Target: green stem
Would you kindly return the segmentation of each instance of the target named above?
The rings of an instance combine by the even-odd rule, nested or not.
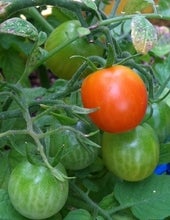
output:
[[[113,8],[109,16],[107,17],[111,18],[115,16],[116,12],[117,9],[120,3],[120,0],[115,0],[115,3]]]
[[[117,212],[124,210],[133,206],[133,204],[127,204],[126,206],[122,205],[120,205],[117,207],[113,208],[108,211],[109,214],[112,215],[116,213]]]
[[[5,111],[0,112],[0,119],[1,121],[6,119],[15,118],[20,118],[22,115],[20,110],[18,109],[15,110]]]
[[[99,214],[101,214],[105,219],[106,220],[112,220],[112,218],[108,212],[104,210],[99,206],[92,200],[90,198],[87,194],[78,187],[74,184],[76,183],[71,182],[70,185],[72,190],[78,194],[88,205],[89,203],[89,206],[93,208],[93,210],[97,211],[95,210],[97,210]]]
[[[0,133],[0,138],[7,137],[8,136],[10,136],[13,135],[11,136],[16,135],[26,134],[30,133],[26,130],[10,130]]]
[[[53,31],[54,28],[48,23],[50,22],[47,22],[47,21],[39,12],[35,7],[31,7],[27,9],[26,12],[27,13],[33,18],[36,20],[39,25],[43,27],[44,31],[49,34]]]
[[[94,29],[95,28],[98,26],[105,26],[109,25],[113,23],[121,22],[122,21],[132,19],[135,15],[136,17],[136,14],[132,14],[132,15],[117,16],[113,18],[108,18],[110,19],[103,20],[99,22],[97,23],[99,24],[94,25]],[[164,16],[159,14],[155,14],[151,13],[152,14],[142,14],[142,16],[146,17],[144,18],[155,19],[170,20],[170,16]]]
[[[43,64],[56,53],[71,43],[79,38],[78,34],[76,37],[75,35],[75,37],[64,42],[59,46],[58,46],[52,50],[47,53],[47,55],[43,56],[35,65],[31,66],[29,64],[29,60],[26,66],[25,70],[21,77],[17,83],[18,84],[22,84],[22,81],[30,74],[36,69]],[[35,47],[37,46],[36,44]]]

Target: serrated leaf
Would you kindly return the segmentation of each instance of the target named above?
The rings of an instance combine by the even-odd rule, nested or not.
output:
[[[29,22],[26,20],[16,17],[12,18],[11,18],[5,21],[0,24],[0,33],[5,33],[14,35],[24,37],[30,38],[29,39],[34,41],[37,40],[38,36],[38,32],[36,28]]]
[[[118,182],[116,186],[114,191],[116,199],[119,201],[120,205],[124,207],[131,208],[132,211],[135,216],[140,220],[161,219],[163,219],[169,216],[170,216],[170,210],[169,206],[170,202],[170,192],[169,188],[170,184],[170,176],[166,175],[156,176],[157,175],[152,175],[152,176],[143,181],[137,182],[138,183],[122,182]]]
[[[137,15],[133,17],[131,23],[131,34],[132,42],[135,48],[138,53],[145,54],[153,48],[157,42],[157,32],[155,28],[145,17],[140,15]]]

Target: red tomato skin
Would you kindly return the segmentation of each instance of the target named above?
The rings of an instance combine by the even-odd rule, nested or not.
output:
[[[82,103],[85,108],[98,108],[98,110],[94,112],[89,114],[89,116],[93,122],[95,124],[102,130],[112,133],[116,133],[125,132],[134,128],[141,122],[145,114],[147,108],[148,96],[146,87],[143,81],[138,74],[129,68],[125,66],[120,65],[116,65],[108,68],[99,70],[87,76],[84,80],[82,84],[81,91]]]

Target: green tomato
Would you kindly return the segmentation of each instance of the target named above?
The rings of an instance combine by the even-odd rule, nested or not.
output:
[[[80,38],[74,41],[59,51],[46,62],[47,66],[54,74],[60,78],[66,79],[70,79],[77,69],[81,66],[84,61],[80,58],[70,58],[75,55],[76,55],[85,57],[97,55],[102,57],[103,52],[103,48],[99,47],[95,42],[91,43],[92,42],[88,42],[87,38],[83,37],[85,38]],[[45,49],[50,52],[53,48],[60,47],[62,43],[67,41],[77,36],[77,29],[81,27],[80,22],[77,20],[71,20],[63,23],[53,30],[52,32],[48,38],[45,44]]]
[[[103,134],[102,143],[102,153],[105,164],[108,169],[121,179],[129,181],[138,181],[142,180],[151,175],[158,163],[159,157],[159,144],[158,139],[155,133],[151,127],[147,124],[137,126],[135,129],[125,133],[116,134],[106,133]]]
[[[58,131],[51,135],[50,140],[50,148],[49,153],[51,157],[56,157],[54,156],[59,155],[58,157],[59,161],[63,164],[66,169],[74,170],[78,170],[83,169],[90,165],[94,162],[97,157],[98,153],[98,148],[89,144],[81,142],[82,137],[80,137],[80,138],[76,136],[75,132],[74,132],[70,130],[65,130],[63,131]],[[83,123],[82,121],[78,121],[76,125],[75,124],[75,128],[85,134],[87,134],[90,132],[90,128]],[[95,134],[97,135],[92,136],[91,140],[95,142],[95,143],[99,143],[99,134]]]
[[[158,136],[159,140],[161,143],[165,143],[170,137],[170,107],[166,102],[162,101],[158,103],[153,103],[151,106],[152,110],[152,114],[150,118],[146,121],[154,130],[155,132]],[[147,114],[148,116],[150,113],[150,109],[148,109]]]
[[[53,176],[49,170],[49,169],[41,165],[33,165],[26,161],[18,164],[13,170],[10,176],[8,186],[8,191],[11,202],[15,209],[22,215],[28,218],[33,219],[43,219],[48,218],[59,212],[64,205],[67,199],[68,195],[68,179],[62,182]],[[61,171],[66,174],[64,167],[60,164],[56,167]]]

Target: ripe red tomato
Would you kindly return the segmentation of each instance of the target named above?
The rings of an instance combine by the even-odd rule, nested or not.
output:
[[[147,90],[144,83],[138,74],[131,69],[125,66],[120,65],[116,65],[109,68],[99,70],[87,76],[84,80],[82,84],[81,91],[82,103],[85,108],[99,108],[94,112],[89,114],[89,116],[93,122],[93,123],[97,125],[101,130],[113,133],[125,132],[134,128],[141,122],[145,114],[147,106],[148,97]]]

